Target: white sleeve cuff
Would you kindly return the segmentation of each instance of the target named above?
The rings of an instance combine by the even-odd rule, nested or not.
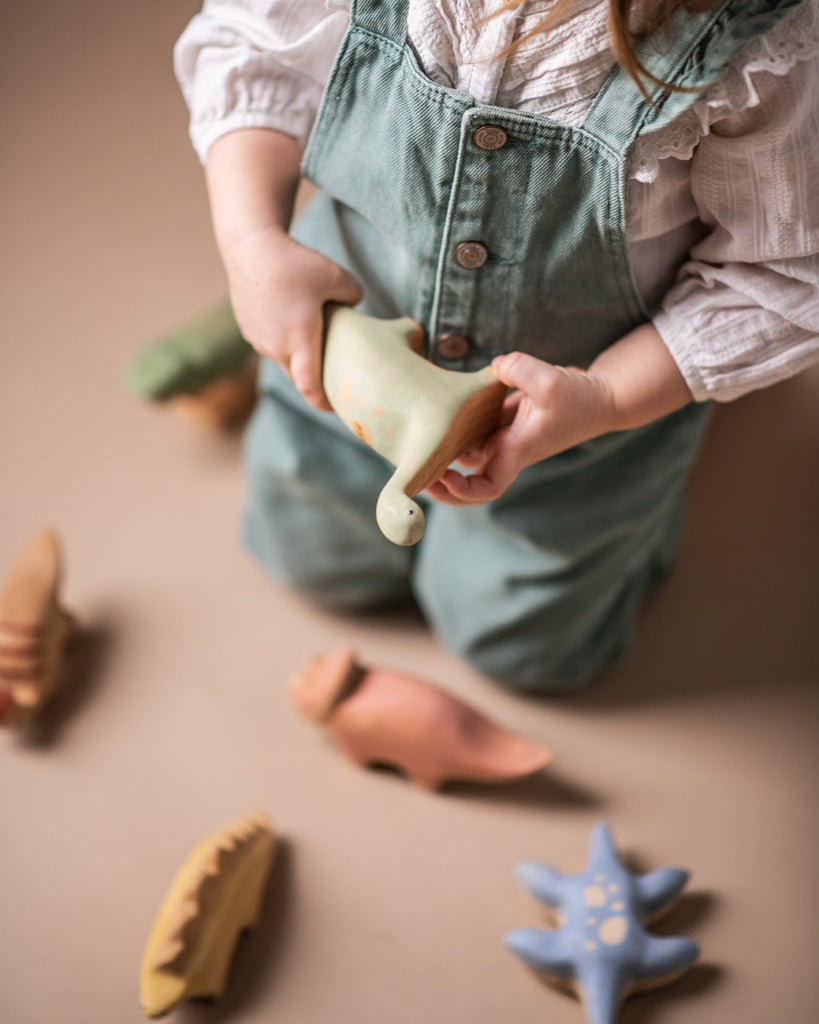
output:
[[[759,388],[766,387],[798,373],[819,358],[819,257],[781,261],[762,266],[699,267],[697,276],[685,276],[670,291],[653,321],[696,400],[730,401]],[[691,275],[697,264],[686,268]]]

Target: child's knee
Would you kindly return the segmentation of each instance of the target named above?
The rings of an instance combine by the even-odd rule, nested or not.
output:
[[[543,612],[536,629],[511,627],[498,632],[491,630],[457,634],[442,626],[438,626],[438,634],[447,646],[483,675],[508,688],[522,693],[537,694],[553,694],[574,692],[584,687],[600,672],[622,654],[628,642],[620,635],[608,636],[601,640],[594,636],[573,636],[567,639],[560,629],[551,623],[549,613]]]
[[[317,604],[334,611],[351,612],[365,611],[399,603],[409,598],[409,553],[388,543],[376,529],[373,509],[367,501],[347,492],[343,475],[334,478],[323,462],[288,441],[276,419],[288,413],[269,399],[262,399],[245,441],[246,498],[244,528],[245,544],[267,572],[277,583],[299,592]]]
[[[333,612],[354,613],[381,609],[399,604],[411,599],[408,568],[379,560],[376,552],[367,550],[366,546],[357,549],[349,537],[347,544],[337,545],[319,523],[314,529],[309,529],[310,509],[280,508],[277,515],[268,508],[257,509],[250,503],[245,513],[244,534],[246,546],[272,579],[282,586],[298,592],[315,604]]]
[[[540,694],[578,691],[625,652],[629,642],[632,624],[645,585],[636,579],[615,592],[592,600],[587,588],[533,587],[517,593],[511,580],[482,587],[480,578],[469,580],[460,577],[450,585],[439,577],[434,590],[419,596],[426,615],[442,642],[479,672],[506,687],[523,693]]]
[[[485,644],[470,645],[462,655],[479,672],[501,685],[524,694],[543,695],[575,692],[586,686],[604,669],[623,653],[626,644],[616,643],[603,649],[583,647],[577,650],[562,650],[559,645],[530,644],[515,642],[510,644],[491,640]]]

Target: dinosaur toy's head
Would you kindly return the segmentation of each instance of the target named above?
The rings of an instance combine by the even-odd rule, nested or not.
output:
[[[392,487],[388,484],[382,491],[376,505],[376,521],[381,531],[387,539],[400,546],[409,546],[419,542],[425,531],[425,516],[420,506],[397,487]]]

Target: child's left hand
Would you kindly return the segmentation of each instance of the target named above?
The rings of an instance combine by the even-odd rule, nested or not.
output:
[[[607,379],[591,372],[555,366],[518,351],[494,358],[492,366],[499,381],[514,389],[504,403],[500,428],[480,447],[465,452],[457,462],[472,473],[466,476],[452,469],[447,470],[441,479],[426,490],[435,500],[454,505],[480,504],[499,498],[524,468],[611,429],[613,424],[613,398]]]
[[[480,447],[465,453],[457,461],[473,475],[467,476],[450,469],[426,492],[437,501],[457,505],[481,504],[499,498],[525,467],[605,433],[639,427],[676,411],[692,401],[692,394],[678,366],[652,322],[642,323],[602,352],[587,371],[555,366],[519,352],[499,356],[491,363],[498,379],[514,390],[505,401],[500,428]]]

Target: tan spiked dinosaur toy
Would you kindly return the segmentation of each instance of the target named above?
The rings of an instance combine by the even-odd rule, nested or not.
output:
[[[55,689],[65,647],[75,629],[75,620],[60,604],[59,592],[62,580],[63,564],[59,540],[54,532],[46,530],[36,535],[21,552],[9,571],[0,590],[0,724],[23,725],[32,718],[51,697]]]
[[[550,749],[502,729],[467,704],[423,679],[389,668],[365,668],[358,663],[351,649],[341,649],[312,661],[292,682],[291,695],[295,705],[305,717],[324,726],[347,755],[359,765],[386,764],[399,769],[418,785],[434,791],[448,781],[499,783],[518,779],[538,771],[553,760]]]
[[[440,478],[449,464],[463,451],[483,441],[496,427],[507,388],[496,379],[491,367],[467,373],[441,369],[418,354],[424,336],[421,327],[412,319],[380,320],[342,306],[328,306],[323,375],[323,386],[332,407],[342,420],[361,439],[390,461],[397,468],[377,499],[376,518],[383,535],[398,545],[410,545],[420,541],[425,529],[424,513],[412,497]]]
[[[275,839],[269,818],[260,812],[246,816],[207,838],[190,853],[176,874],[157,915],[144,952],[140,980],[140,1004],[146,1016],[155,1018],[165,1014],[183,1001],[195,998],[221,996],[224,991],[233,954],[241,933],[257,923],[275,852]]]

